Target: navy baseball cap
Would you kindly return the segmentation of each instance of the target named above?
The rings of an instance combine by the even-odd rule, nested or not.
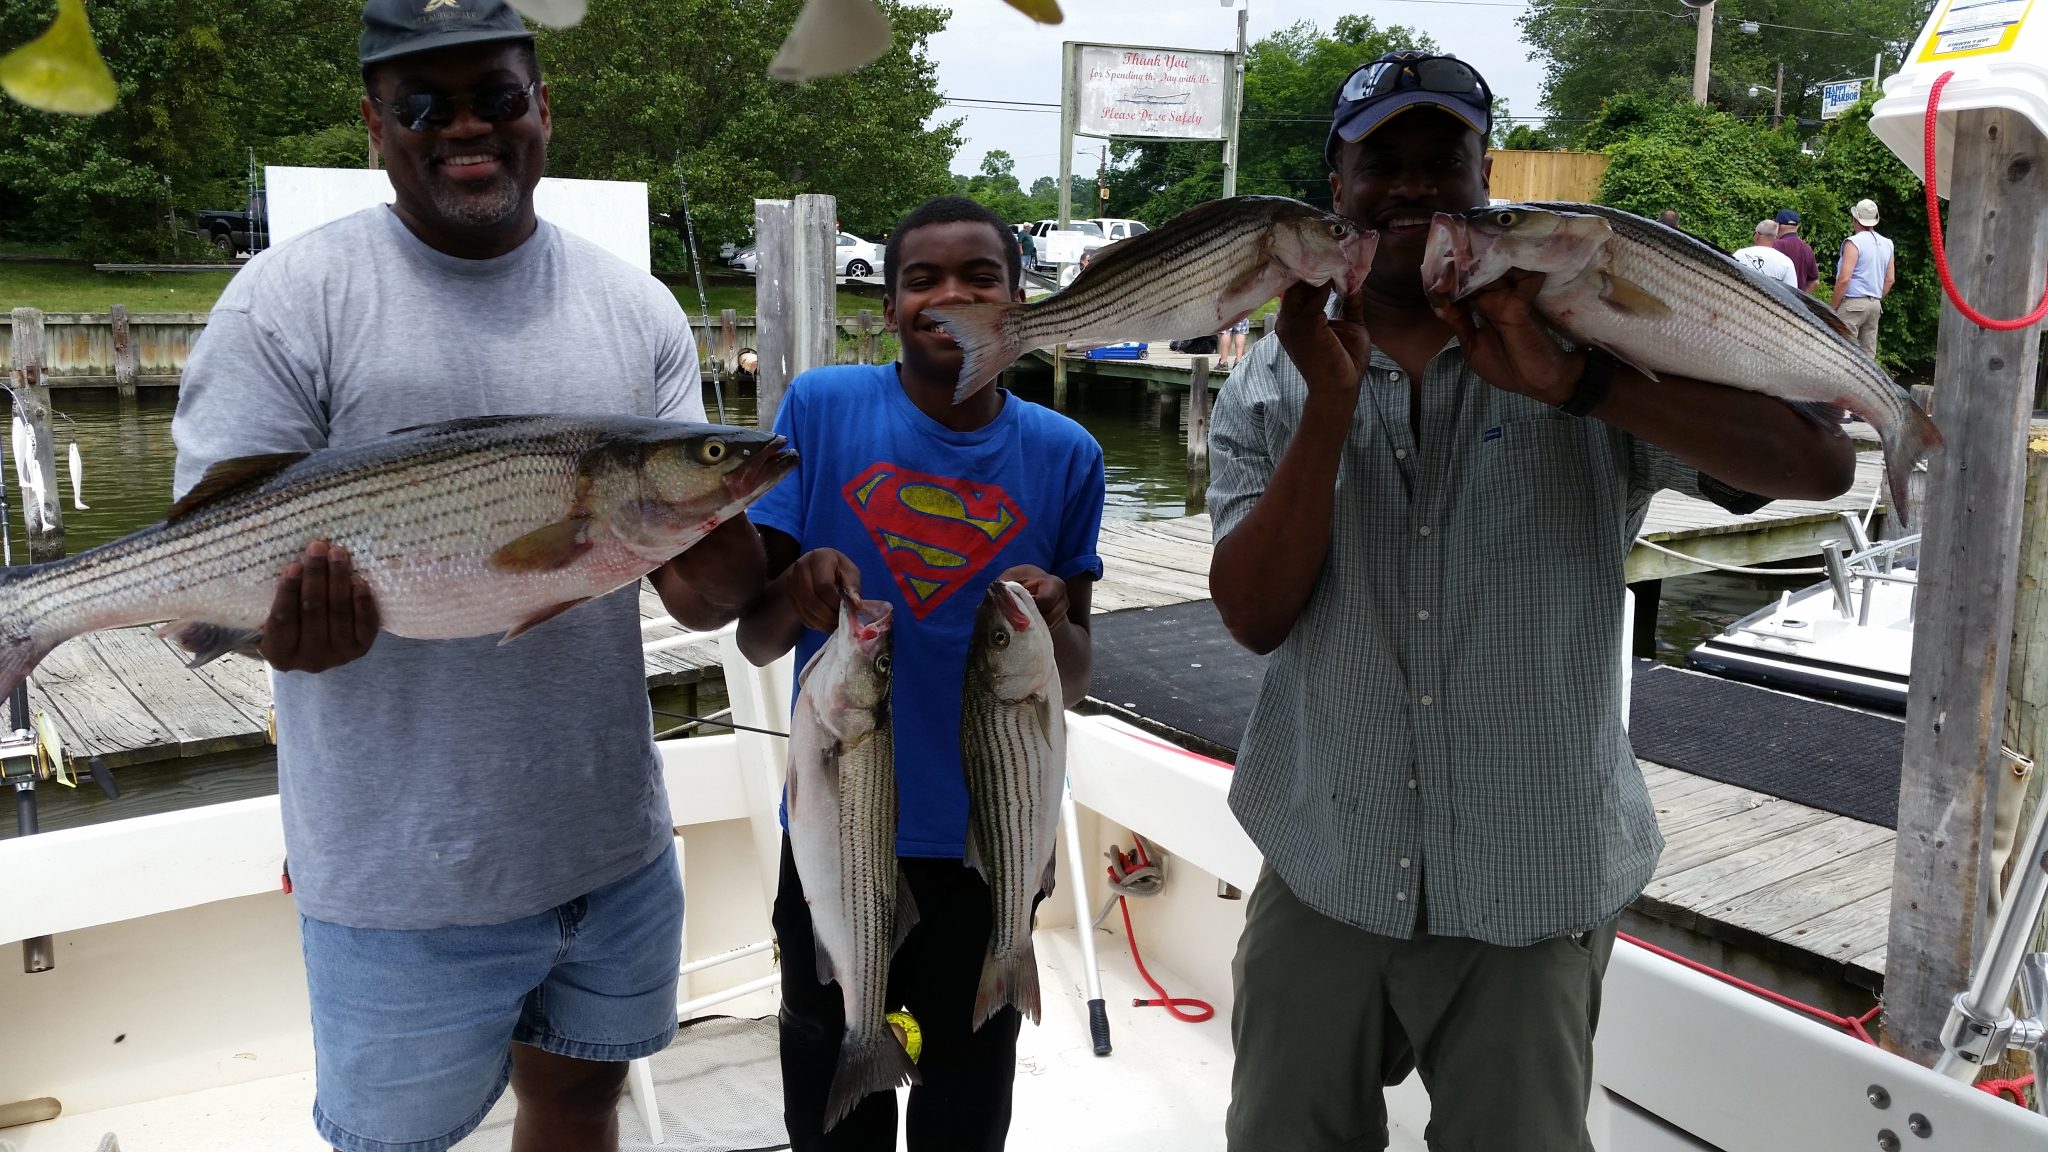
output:
[[[367,0],[361,16],[362,30],[359,41],[359,63],[364,65],[412,54],[472,43],[534,39],[516,11],[500,0]]]
[[[1789,224],[1797,225],[1800,221],[1800,215],[1796,210],[1785,209],[1777,212],[1774,221],[1780,225]]]
[[[1359,141],[1402,111],[1421,106],[1438,108],[1454,116],[1484,138],[1490,134],[1492,93],[1481,75],[1469,65],[1452,56],[1412,51],[1391,52],[1356,69],[1333,98],[1332,125],[1326,144],[1326,162],[1334,169],[1339,143]]]

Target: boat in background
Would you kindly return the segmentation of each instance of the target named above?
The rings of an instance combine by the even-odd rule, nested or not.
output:
[[[1870,543],[1855,516],[1846,516],[1852,552],[1836,541],[1823,545],[1824,580],[1798,591],[1784,593],[1777,602],[1742,618],[1693,649],[1684,659],[1688,668],[1776,689],[1903,715],[1906,709],[1917,586],[1917,534]]]

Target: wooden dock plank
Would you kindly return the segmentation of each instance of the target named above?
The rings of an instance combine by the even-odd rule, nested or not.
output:
[[[267,742],[266,724],[260,715],[252,716],[216,690],[207,680],[194,676],[160,639],[146,629],[132,628],[102,632],[80,639],[94,648],[110,670],[175,742],[179,757],[199,756]]]
[[[92,644],[75,640],[61,645],[38,667],[30,682],[31,707],[41,706],[55,714],[68,755],[102,756],[110,767],[172,757],[177,755],[175,740],[108,666]]]
[[[1691,908],[1738,899],[1769,884],[1809,873],[1818,866],[1877,844],[1891,842],[1894,834],[1879,826],[1836,816],[1681,870],[1663,872],[1648,885],[1644,896],[1664,903]]]
[[[1764,803],[1724,807],[1718,818],[1666,834],[1666,847],[1659,866],[1660,872],[1674,874],[1829,819],[1831,814],[1767,796]]]
[[[1778,939],[1788,930],[1821,916],[1889,892],[1894,862],[1892,843],[1886,840],[1828,862],[1802,874],[1769,884],[1736,899],[1701,909],[1703,913],[1745,929]],[[1881,925],[1889,920],[1888,902],[1878,901],[1873,914]],[[1875,943],[1881,943],[1886,937],[1882,926],[1877,929]]]
[[[1888,883],[1886,888],[1872,893],[1856,901],[1808,919],[1774,934],[1774,938],[1825,958],[1848,963],[1868,954],[1887,941],[1891,895]]]

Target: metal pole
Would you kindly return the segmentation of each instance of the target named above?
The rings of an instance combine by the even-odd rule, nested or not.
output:
[[[1231,104],[1227,119],[1222,196],[1228,198],[1235,195],[1239,162],[1239,137],[1243,91],[1249,0],[1237,13],[1237,35],[1233,69]]]
[[[1703,106],[1707,103],[1708,81],[1710,72],[1715,3],[1710,2],[1695,10],[1697,25],[1696,48],[1693,76],[1692,101],[1695,105]]]
[[[1778,62],[1776,69],[1776,86],[1774,90],[1774,106],[1772,122],[1772,127],[1775,131],[1782,123],[1782,100],[1785,80],[1783,62]]]
[[[700,302],[700,316],[703,320],[704,336],[698,343],[698,352],[701,366],[705,348],[710,344],[710,317],[689,203],[685,178],[678,153],[676,157],[679,190],[685,217],[687,249]],[[711,374],[718,420],[722,424],[727,422],[723,405],[718,357],[713,356]]]
[[[2008,1004],[2028,946],[2030,933],[2048,899],[2048,860],[2043,860],[2043,848],[2048,845],[2048,804],[2038,808],[2017,859],[2022,862],[1990,936],[1987,952],[1967,991],[1956,996],[1942,1035],[1943,1049],[1933,1066],[1936,1072],[1967,1083],[1972,1082],[1985,1064],[1996,1059],[2005,1046],[2014,1022]]]
[[[1112,1049],[1110,1029],[1095,948],[1093,918],[1089,907],[1084,854],[1079,842],[1079,827],[1077,811],[1069,782],[1062,792],[1062,822],[1070,875],[1067,881],[1073,893],[1078,941],[1081,948],[1093,1050],[1097,1056],[1108,1056]]]
[[[1066,231],[1071,221],[1072,146],[1076,115],[1074,83],[1078,48],[1074,42],[1063,43],[1062,68],[1059,183],[1058,188],[1058,229]],[[1053,347],[1054,409],[1064,411],[1067,406],[1067,386],[1064,343]],[[1055,279],[1057,284],[1059,276],[1056,264]]]
[[[1874,88],[1879,86],[1880,82],[1883,54],[1880,52],[1875,55],[1873,67],[1872,84]]]

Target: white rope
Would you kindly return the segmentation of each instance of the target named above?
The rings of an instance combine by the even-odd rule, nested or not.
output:
[[[1636,541],[1637,545],[1713,570],[1737,574],[1770,576],[1811,575],[1825,574],[1825,568],[1756,568],[1722,564],[1676,551],[1639,536]]]

